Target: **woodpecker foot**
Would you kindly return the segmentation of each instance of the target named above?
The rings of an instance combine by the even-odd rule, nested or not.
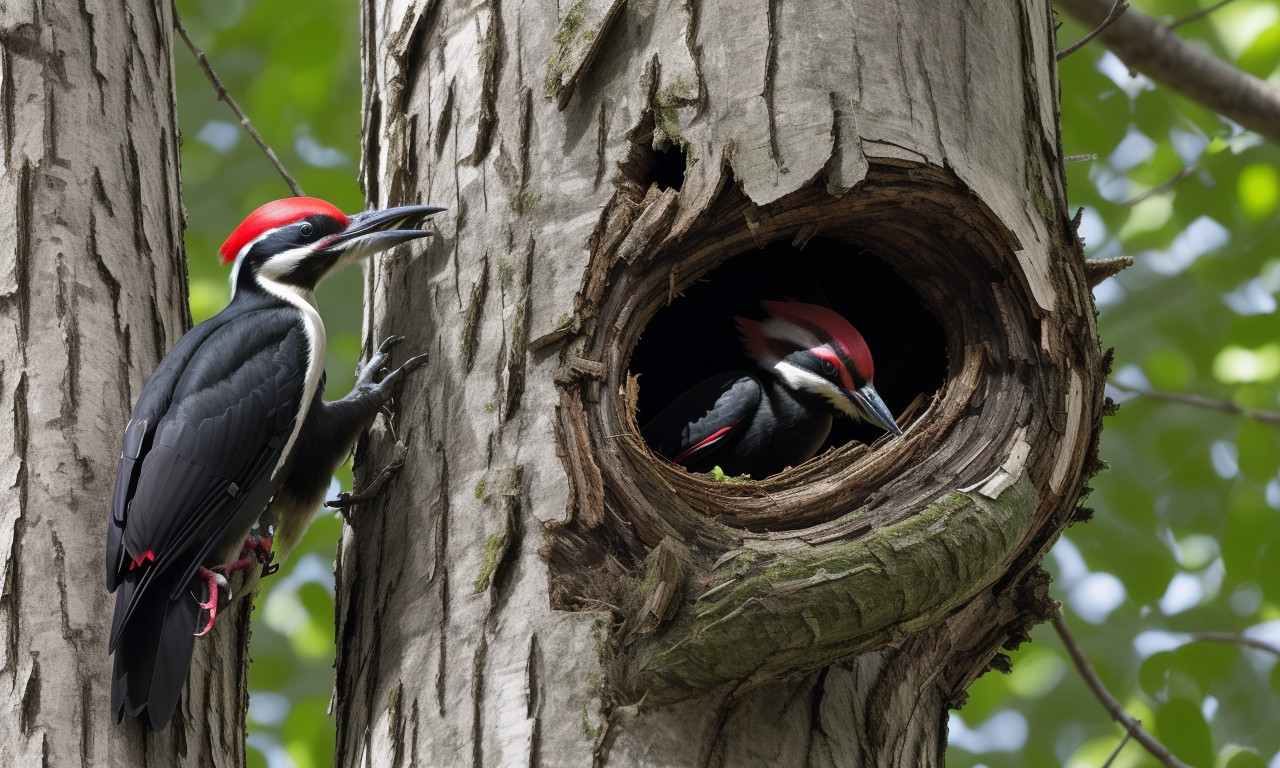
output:
[[[199,604],[200,609],[207,611],[209,615],[207,623],[201,631],[195,633],[197,637],[204,636],[212,629],[217,613],[219,605],[219,589],[226,590],[226,598],[229,602],[231,596],[228,579],[223,571],[224,567],[209,569],[202,566],[197,570],[197,575],[206,581],[208,592],[208,600]]]
[[[229,582],[229,575],[237,571],[246,569],[257,563],[262,564],[262,576],[274,574],[279,568],[279,564],[274,564],[273,540],[271,536],[251,536],[245,542],[238,559],[232,563],[215,567],[211,569],[201,566],[197,571],[197,575],[206,581],[208,592],[208,600],[199,603],[199,607],[209,613],[207,622],[203,629],[196,633],[197,637],[207,634],[213,627],[219,608],[231,601],[233,596]]]
[[[392,458],[373,479],[362,489],[358,491],[339,493],[336,499],[324,502],[325,506],[330,508],[344,510],[344,517],[347,508],[376,496],[393,476],[403,468],[408,449],[404,442],[397,440],[394,445]]]
[[[266,535],[251,535],[246,541],[241,554],[243,559],[245,555],[250,555],[255,560],[262,565],[261,576],[271,576],[279,570],[280,565],[274,562],[275,553],[273,549],[273,534]]]
[[[386,369],[385,367],[392,349],[399,344],[404,341],[405,337],[401,335],[392,335],[383,340],[376,353],[357,370],[357,376],[356,387],[364,386],[369,387],[375,386]]]
[[[393,371],[387,374],[387,363],[392,349],[404,340],[404,336],[389,336],[381,343],[377,351],[357,372],[357,380],[351,394],[363,401],[374,400],[386,417],[386,423],[394,443],[392,458],[364,488],[358,491],[340,493],[336,499],[325,501],[324,506],[341,510],[345,520],[350,522],[347,511],[352,506],[377,495],[389,480],[403,467],[407,448],[396,433],[392,416],[387,404],[396,388],[411,373],[425,365],[430,356],[423,354],[410,358]]]
[[[406,338],[403,336],[389,336],[381,343],[378,350],[373,356],[358,372],[355,389],[376,394],[384,402],[388,401],[393,390],[405,376],[419,368],[427,362],[429,356],[424,354],[413,357],[388,374],[387,365],[391,350]]]

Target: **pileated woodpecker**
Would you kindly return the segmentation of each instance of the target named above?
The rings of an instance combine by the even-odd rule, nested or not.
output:
[[[817,453],[831,430],[834,412],[876,424],[898,436],[903,434],[872,384],[873,362],[864,338],[845,318],[828,308],[808,303],[761,301],[770,315],[761,322],[735,317],[747,351],[760,368],[754,373],[733,371],[706,378],[681,395],[642,427],[642,435],[652,450],[693,471],[706,472],[717,466],[730,475],[747,474],[759,479],[805,461]]]
[[[227,601],[228,573],[260,563],[265,571],[276,551],[286,554],[300,538],[322,500],[333,472],[405,376],[425,363],[425,356],[414,357],[384,377],[389,351],[400,337],[388,338],[362,370],[351,394],[335,402],[323,401],[326,334],[314,302],[314,289],[327,274],[382,250],[430,234],[418,228],[441,207],[408,206],[347,216],[324,200],[301,197],[270,202],[250,214],[219,249],[224,263],[232,263],[230,305],[183,336],[150,376],[126,425],[111,507],[106,548],[106,586],[117,595],[109,649],[115,654],[111,706],[117,722],[126,714],[146,721],[156,731],[166,726],[184,685],[196,635],[209,631],[219,606],[219,590]]]

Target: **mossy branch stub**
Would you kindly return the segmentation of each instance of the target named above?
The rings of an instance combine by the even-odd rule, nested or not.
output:
[[[954,492],[899,523],[858,539],[813,547],[803,551],[760,553],[749,549],[719,564],[710,574],[736,583],[688,605],[650,642],[637,642],[627,662],[627,695],[653,703],[672,701],[730,683],[746,684],[805,669],[815,669],[866,650],[892,630],[907,632],[937,621],[991,583],[1028,532],[1039,502],[1035,488],[1025,473],[995,501],[974,493]],[[735,561],[747,557],[749,566]]]

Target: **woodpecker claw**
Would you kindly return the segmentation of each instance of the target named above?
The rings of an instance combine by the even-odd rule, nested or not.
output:
[[[379,354],[387,354],[394,346],[404,341],[405,336],[401,335],[393,335],[384,339],[379,348]]]
[[[381,374],[385,373],[387,360],[389,359],[391,350],[406,339],[403,335],[392,335],[383,340],[377,351],[357,372],[357,386],[376,387]]]
[[[358,491],[339,493],[336,499],[324,502],[324,506],[342,511],[344,518],[349,522],[347,510],[356,504],[376,496],[390,479],[403,468],[408,449],[404,442],[397,440],[393,447],[393,457],[366,487]]]
[[[391,398],[392,391],[404,377],[426,364],[429,355],[424,354],[415,356],[406,361],[393,371],[387,374],[387,363],[390,357],[390,350],[404,340],[405,336],[390,336],[381,343],[378,350],[357,372],[356,389],[371,392],[385,402]]]
[[[197,574],[206,581],[209,596],[207,601],[199,603],[199,608],[209,612],[208,621],[203,629],[194,635],[198,637],[206,635],[212,628],[216,617],[219,603],[219,588],[225,588],[227,599],[230,600],[231,594],[228,581],[224,573],[220,572],[220,569],[209,569],[202,566],[198,569]]]
[[[384,397],[389,397],[391,389],[395,387],[402,378],[425,365],[428,361],[430,355],[422,354],[411,358],[385,377],[378,385]]]
[[[279,565],[274,563],[273,538],[269,536],[254,536],[246,540],[241,551],[241,557],[232,563],[215,567],[211,569],[201,566],[197,571],[197,575],[205,581],[208,591],[208,600],[199,603],[199,608],[209,613],[208,620],[203,629],[196,633],[197,637],[204,636],[212,629],[220,605],[231,602],[233,595],[229,583],[229,574],[248,568],[256,562],[262,565],[262,576],[271,575],[279,569]]]

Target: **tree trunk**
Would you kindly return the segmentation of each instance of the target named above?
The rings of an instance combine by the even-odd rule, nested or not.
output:
[[[106,651],[113,601],[103,588],[106,521],[123,428],[145,377],[190,324],[179,190],[179,159],[171,57],[172,5],[166,2],[107,4],[91,0],[79,3],[9,3],[0,12],[0,122],[3,157],[0,206],[5,212],[0,263],[0,411],[13,430],[0,426],[0,539],[0,625],[7,705],[0,706],[0,763],[7,765],[243,765],[244,758],[245,653],[248,605],[199,646],[187,694],[167,732],[147,736],[134,721],[116,727],[110,709],[111,660]]]
[[[392,421],[382,420],[358,455],[357,489],[393,457],[394,437],[408,445],[406,470],[376,499],[355,510],[338,555],[338,765],[910,766],[942,764],[947,708],[962,704],[967,686],[1052,610],[1039,560],[1073,517],[1096,451],[1104,375],[1082,255],[1065,208],[1051,17],[1049,3],[681,1],[427,2],[405,5],[365,2],[365,186],[371,204],[431,203],[450,206],[430,251],[413,261],[389,255],[368,271],[367,337],[406,334],[407,348],[431,351],[429,384],[405,391]],[[865,436],[765,481],[732,485],[685,473],[650,453],[635,426],[690,369],[739,346],[728,321],[698,302],[721,284],[716,302],[780,298],[781,285],[812,283],[863,330],[877,357],[877,383],[907,432],[897,441]]]

